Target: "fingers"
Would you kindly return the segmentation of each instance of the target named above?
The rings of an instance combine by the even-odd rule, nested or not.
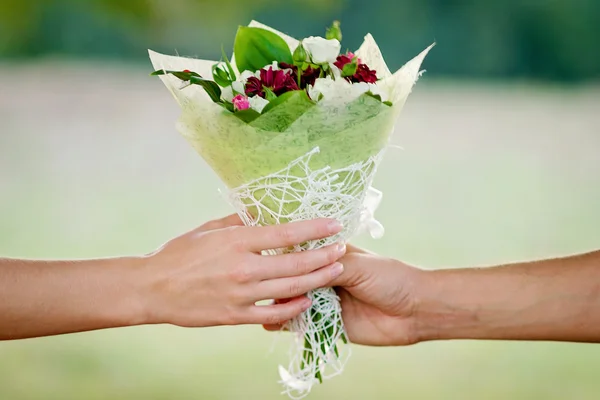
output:
[[[325,238],[339,233],[342,229],[342,225],[337,221],[330,219],[318,219],[314,220],[295,222],[285,224],[261,227],[255,227],[244,229],[242,240],[249,250],[254,251],[260,251],[270,249],[284,248],[302,243],[311,240],[315,240]]]
[[[346,245],[339,243],[319,249],[273,256],[262,256],[263,264],[257,272],[257,276],[262,280],[281,278],[305,275],[325,266],[332,264],[344,255],[346,251]]]
[[[264,306],[252,306],[246,314],[242,323],[251,324],[276,325],[292,319],[308,309],[311,305],[311,301],[304,296],[297,297],[285,303],[275,304]]]
[[[315,289],[327,286],[331,281],[342,273],[344,268],[342,264],[337,262],[333,264],[310,273],[306,275],[268,280],[259,282],[256,288],[255,293],[258,300],[268,298],[291,298],[299,296]]]

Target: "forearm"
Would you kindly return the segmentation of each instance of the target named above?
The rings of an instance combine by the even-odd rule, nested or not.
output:
[[[0,340],[25,338],[132,325],[142,323],[136,281],[139,259],[129,258],[116,258],[111,259],[76,261],[32,261],[5,259],[0,259]]]
[[[417,329],[421,340],[452,339],[550,340],[557,341],[600,342],[600,251],[571,257],[485,268],[445,270],[426,272],[417,310]]]

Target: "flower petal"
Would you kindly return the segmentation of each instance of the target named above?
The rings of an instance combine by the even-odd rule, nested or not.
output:
[[[260,113],[261,113],[264,108],[268,103],[269,105],[269,101],[259,96],[253,96],[248,99],[250,106],[250,108]]]
[[[321,37],[316,37],[312,36],[303,40],[303,45],[310,57],[313,63],[317,64],[334,63],[339,54],[341,47],[340,42],[336,39],[325,39]]]

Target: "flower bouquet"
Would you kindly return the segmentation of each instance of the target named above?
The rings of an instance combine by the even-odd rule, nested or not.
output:
[[[325,217],[337,219],[345,227],[340,234],[326,239],[304,243],[293,248],[268,250],[270,254],[309,250],[348,240],[359,231],[367,229],[374,237],[383,235],[382,226],[372,217],[382,195],[370,185],[405,101],[418,77],[421,64],[431,46],[393,74],[388,69],[372,36],[368,34],[358,51],[341,53],[341,30],[337,21],[328,29],[325,37],[309,37],[299,41],[255,21],[238,28],[231,62],[224,51],[220,62],[164,55],[148,51],[155,70],[183,110],[176,127],[229,188],[229,200],[247,225],[271,225]],[[324,288],[308,293],[313,306],[286,326],[296,337],[289,368],[278,367],[287,395],[298,398],[307,394],[315,383],[341,372],[349,354],[341,313],[339,299],[332,288]]]

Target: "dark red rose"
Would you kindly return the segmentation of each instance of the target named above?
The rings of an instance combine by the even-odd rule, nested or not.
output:
[[[356,72],[351,78],[351,82],[358,82],[375,83],[378,79],[375,70],[371,70],[366,64],[359,64]]]
[[[301,77],[301,85],[302,87],[306,87],[308,85],[314,85],[316,79],[320,77],[321,72],[321,68],[313,68],[309,66],[303,73]]]
[[[351,63],[352,61],[352,57],[350,57],[347,55],[339,55],[334,63],[335,66],[341,70],[342,70],[345,65]]]

